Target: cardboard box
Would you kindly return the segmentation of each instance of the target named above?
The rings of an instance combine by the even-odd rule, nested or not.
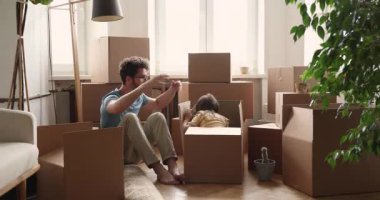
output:
[[[82,97],[83,121],[90,121],[95,123],[99,123],[100,121],[100,111],[101,101],[102,97],[113,90],[117,88],[119,88],[121,83],[82,83],[81,85]],[[151,113],[151,111],[143,108],[140,111],[139,116],[140,120],[146,120],[147,118]],[[152,91],[148,90],[144,92],[149,96],[150,96]]]
[[[194,83],[227,83],[231,82],[231,70],[230,53],[189,53],[188,58],[188,72],[189,82]]]
[[[41,168],[37,173],[37,189],[39,200],[62,199],[68,199],[72,200],[79,199],[124,199],[123,160],[123,134],[122,127],[92,130],[92,123],[77,123],[73,124],[67,124],[44,126],[37,127],[37,144],[40,151],[39,161]]]
[[[281,130],[283,126],[282,121],[282,109],[283,105],[296,104],[304,104],[309,105],[311,101],[311,97],[310,94],[303,94],[292,92],[276,92],[276,108],[275,106],[276,112],[275,113],[276,124]]]
[[[254,160],[262,158],[261,153],[261,148],[264,146],[268,148],[268,158],[276,161],[274,172],[282,175],[282,130],[273,123],[267,123],[269,124],[254,125],[248,127],[248,170],[255,170]]]
[[[301,79],[300,77],[307,68],[308,67],[300,66],[297,66],[293,67],[272,68],[268,68],[268,113],[275,114],[276,109],[275,98],[275,93],[278,92],[295,92],[295,83],[299,83],[303,81]],[[310,80],[306,83],[308,84],[308,88],[310,88],[316,84],[315,80]]]
[[[240,128],[233,128],[217,127],[211,128],[193,127],[189,127],[185,134],[184,143],[184,171],[187,183],[218,183],[241,184],[243,180],[243,154],[241,130]]]
[[[122,60],[127,57],[136,56],[144,57],[149,59],[149,38],[120,37],[114,37],[108,36],[106,37],[101,37],[99,40],[99,57],[93,59],[98,59],[97,65],[91,67],[91,76],[92,82],[107,83],[120,83],[121,79],[119,73],[119,65]]]
[[[283,149],[282,153],[283,159],[283,179],[284,183],[312,196],[321,196],[354,193],[359,193],[380,191],[380,174],[378,170],[380,167],[380,158],[372,156],[363,156],[359,163],[355,164],[343,163],[338,163],[335,169],[331,169],[324,160],[328,153],[339,147],[339,141],[341,136],[349,129],[355,127],[358,123],[361,110],[357,109],[353,109],[353,113],[349,119],[336,118],[336,112],[339,105],[331,105],[328,110],[324,111],[320,108],[312,108],[296,106],[292,108],[289,120],[283,132]]]
[[[180,90],[178,94],[179,98],[178,97],[180,104],[185,99],[184,97],[188,96],[188,100],[190,100],[192,105],[196,103],[199,97],[207,93],[210,93],[214,95],[216,99],[221,100],[235,100],[242,101],[242,106],[244,111],[243,116],[244,120],[253,118],[253,83],[248,81],[235,81],[237,82],[225,83],[192,83],[184,82],[183,85],[186,89]]]
[[[244,123],[243,120],[243,112],[241,104],[241,102],[236,100],[237,101],[229,100],[219,100],[219,113],[228,118],[230,122],[229,123],[229,127],[243,127],[248,126],[248,124],[252,121],[248,120],[247,119]],[[185,110],[193,108],[191,107],[191,103],[190,101],[186,101],[178,104],[178,112],[179,116],[178,118],[178,122],[177,122],[177,118],[173,118],[171,122],[177,123],[178,123],[179,127],[179,135],[181,136],[181,140],[178,140],[173,137],[173,142],[179,146],[177,147],[181,149],[182,150],[177,150],[177,148],[175,145],[176,151],[183,152],[184,137],[185,131],[183,125],[183,115],[185,111]],[[246,152],[247,146],[246,137],[244,137],[246,132],[243,131],[243,138],[244,152]],[[172,135],[176,135],[175,129],[172,129]],[[173,126],[176,127],[176,125]]]

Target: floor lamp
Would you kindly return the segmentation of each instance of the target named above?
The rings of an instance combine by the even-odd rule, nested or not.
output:
[[[77,37],[76,33],[77,33],[74,19],[75,17],[74,8],[74,4],[84,2],[89,0],[79,0],[75,1],[73,0],[69,0],[68,3],[55,6],[56,7],[58,6],[69,5],[70,18],[72,42],[73,58],[74,74],[75,86],[76,108],[77,121],[81,122],[83,119],[81,89],[80,77],[78,56]],[[103,22],[107,22],[119,20],[123,18],[123,16],[119,0],[93,0],[92,17],[92,21]]]

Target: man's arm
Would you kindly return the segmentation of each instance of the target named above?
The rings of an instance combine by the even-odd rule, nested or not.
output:
[[[125,94],[119,98],[115,100],[112,100],[108,103],[107,108],[107,112],[111,113],[112,114],[117,114],[122,112],[131,106],[134,101],[141,95],[146,88],[150,88],[151,86],[156,85],[166,80],[167,80],[168,76],[166,75],[158,75],[142,84],[133,90]]]
[[[143,106],[151,110],[160,110],[167,106],[173,99],[175,95],[181,86],[181,82],[179,81],[173,81],[172,80],[171,85],[168,90],[167,90],[155,99],[154,98],[150,98],[148,104],[144,105],[146,106]]]

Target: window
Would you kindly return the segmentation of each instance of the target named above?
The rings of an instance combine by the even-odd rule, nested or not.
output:
[[[154,60],[157,73],[182,74],[187,74],[188,57],[188,53],[207,52],[231,52],[231,61],[232,73],[237,74],[240,66],[247,66],[252,68],[257,66],[257,1],[245,0],[155,0],[155,31],[153,36],[155,44],[150,46],[155,48],[155,56]]]
[[[70,15],[69,10],[68,0],[54,0],[49,9],[49,26],[50,46],[51,58],[52,70],[53,76],[73,76],[74,72],[73,61],[73,55],[72,44]],[[87,73],[84,56],[85,50],[85,41],[84,37],[85,33],[84,4],[80,3],[78,4],[74,4],[74,18],[75,24],[77,31],[77,40],[79,63],[80,74],[85,74]]]

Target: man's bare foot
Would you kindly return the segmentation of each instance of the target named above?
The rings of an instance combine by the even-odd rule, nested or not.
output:
[[[175,159],[170,159],[168,160],[167,161],[168,166],[168,170],[174,177],[174,178],[184,184],[185,178],[184,174],[180,172]]]
[[[152,165],[153,169],[157,175],[157,180],[161,183],[168,185],[175,185],[180,183],[169,171],[165,169],[163,165],[160,163],[156,163]]]

